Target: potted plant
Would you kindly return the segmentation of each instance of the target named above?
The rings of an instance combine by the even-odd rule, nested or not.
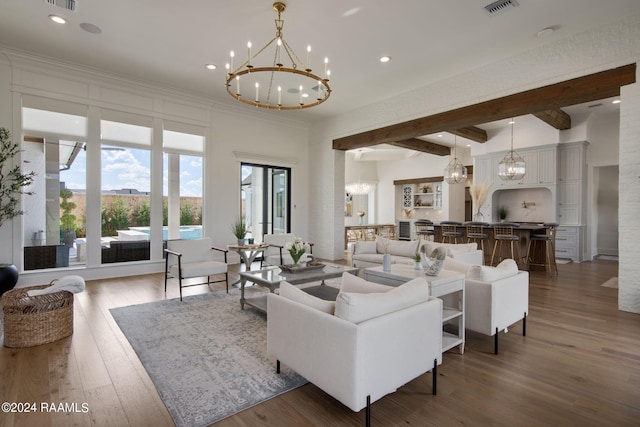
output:
[[[422,258],[420,252],[416,252],[414,255],[414,262],[415,260],[414,269],[417,270],[422,270],[422,262],[421,264]]]
[[[240,246],[244,245],[244,239],[247,232],[247,228],[244,216],[239,216],[231,226],[231,230],[233,234],[237,239],[237,244]]]
[[[499,209],[498,213],[500,221],[503,222],[506,218],[508,214],[508,211],[506,207],[505,206],[501,206]]]
[[[20,196],[33,194],[33,192],[24,191],[24,188],[30,185],[33,181],[35,173],[31,172],[27,174],[23,174],[19,165],[11,166],[12,160],[20,151],[18,144],[12,142],[9,130],[5,128],[0,128],[0,229],[6,220],[7,221],[24,213],[20,208]],[[17,282],[18,276],[18,271],[15,265],[11,264],[0,264],[0,295],[5,292],[13,288]]]
[[[71,190],[64,188],[60,190],[60,198],[63,200],[59,203],[62,210],[62,215],[60,216],[61,232],[63,238],[64,244],[70,247],[72,246],[76,237],[76,230],[77,226],[76,221],[76,216],[72,214],[73,209],[75,209],[77,204],[68,200],[74,195]]]

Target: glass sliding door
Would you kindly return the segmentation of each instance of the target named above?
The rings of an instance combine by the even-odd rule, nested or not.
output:
[[[241,169],[241,215],[245,217],[248,227],[247,238],[253,238],[256,243],[261,242],[264,234],[280,234],[290,232],[290,213],[291,205],[290,198],[291,172],[290,168],[285,168],[272,166],[243,163]]]

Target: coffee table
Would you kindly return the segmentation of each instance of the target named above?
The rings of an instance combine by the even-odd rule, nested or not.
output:
[[[465,285],[464,275],[453,271],[441,270],[438,276],[427,276],[423,270],[415,270],[412,266],[400,264],[392,264],[390,272],[384,271],[382,266],[364,269],[364,278],[369,281],[392,286],[398,286],[417,277],[425,278],[429,285],[430,295],[443,299],[443,327],[447,324],[454,324],[457,328],[457,334],[443,331],[443,352],[458,345],[460,354],[464,353],[465,333],[465,323],[464,319],[465,303],[464,293]]]
[[[284,271],[278,267],[272,267],[264,268],[259,270],[240,272],[241,290],[240,305],[243,310],[245,304],[265,312],[267,311],[266,302],[266,296],[254,298],[245,299],[245,287],[247,282],[252,282],[260,286],[268,288],[273,293],[279,286],[281,281],[286,281],[294,285],[318,281],[321,281],[321,285],[313,288],[320,288],[316,289],[309,288],[304,290],[310,293],[324,299],[334,298],[337,293],[324,284],[324,280],[341,277],[343,273],[357,274],[359,268],[325,262],[325,267],[306,271],[293,273]]]

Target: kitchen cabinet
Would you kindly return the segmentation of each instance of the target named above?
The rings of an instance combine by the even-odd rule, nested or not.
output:
[[[556,150],[556,146],[545,146],[534,149],[515,150],[523,159],[526,165],[526,172],[523,178],[519,180],[502,180],[497,174],[498,164],[505,156],[506,152],[492,155],[491,170],[494,171],[495,179],[488,181],[494,183],[497,189],[519,188],[524,186],[529,187],[552,185],[556,183]],[[492,172],[481,171],[481,174],[488,174]],[[488,165],[484,164],[479,167],[485,167]]]
[[[579,143],[560,144],[558,148],[558,193],[557,202],[558,222],[562,225],[573,225],[578,226],[583,224],[585,218],[586,186],[586,181],[584,171],[586,167],[586,142],[577,142]]]
[[[570,259],[575,262],[581,262],[584,258],[585,241],[584,237],[585,231],[585,226],[561,226],[557,228],[556,239],[556,257],[563,259]]]

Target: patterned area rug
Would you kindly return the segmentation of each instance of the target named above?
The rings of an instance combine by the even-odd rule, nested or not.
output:
[[[618,288],[618,277],[612,277],[602,284],[601,286],[611,288]]]
[[[177,426],[206,426],[285,392],[306,384],[307,380],[283,366],[279,376],[275,371],[275,361],[266,354],[266,316],[252,309],[240,310],[239,291],[235,289],[228,295],[224,291],[185,297],[183,303],[176,299],[111,309],[111,314],[131,344],[151,378]]]

